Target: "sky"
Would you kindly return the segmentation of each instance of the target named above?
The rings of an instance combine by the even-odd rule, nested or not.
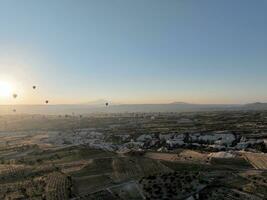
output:
[[[230,104],[234,103],[267,102],[267,94],[266,90],[267,80],[267,0],[216,0],[95,0],[27,0],[23,1],[13,0],[0,0],[0,82],[8,83],[18,95],[16,99],[2,95],[0,90],[0,104],[42,104],[48,98],[52,104],[61,104],[84,103],[102,99],[118,103],[167,103],[179,101],[193,103],[217,103]],[[33,90],[31,85],[36,85],[37,89]]]

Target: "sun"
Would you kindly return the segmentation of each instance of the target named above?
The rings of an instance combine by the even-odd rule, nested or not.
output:
[[[6,97],[4,98],[9,97],[12,95],[13,89],[12,85],[10,83],[2,81],[0,81],[0,97]]]

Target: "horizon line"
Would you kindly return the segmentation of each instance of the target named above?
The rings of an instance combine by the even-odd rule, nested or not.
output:
[[[196,103],[178,102],[173,102],[169,103],[113,103],[115,104],[109,103],[109,106],[128,105],[242,105],[253,104],[257,104],[267,103],[267,102],[259,102],[241,103]],[[56,103],[54,104],[0,104],[0,106],[76,106],[100,106],[103,104],[78,103]],[[104,104],[103,107],[105,106]]]

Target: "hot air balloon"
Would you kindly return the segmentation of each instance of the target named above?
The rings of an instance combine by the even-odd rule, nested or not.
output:
[[[34,86],[32,86],[33,89],[37,89],[36,88],[35,84]]]
[[[13,98],[17,98],[18,95],[17,94],[13,94]]]
[[[47,104],[50,102],[47,100],[44,102]]]

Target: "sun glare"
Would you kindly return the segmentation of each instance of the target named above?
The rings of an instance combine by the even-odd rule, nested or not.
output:
[[[13,89],[11,84],[7,82],[0,81],[0,97],[6,97],[4,98],[12,96]]]

